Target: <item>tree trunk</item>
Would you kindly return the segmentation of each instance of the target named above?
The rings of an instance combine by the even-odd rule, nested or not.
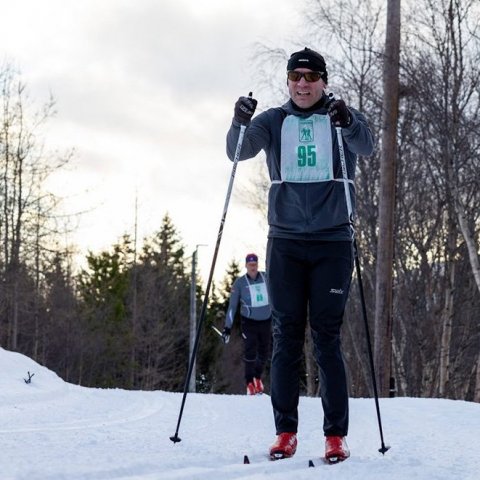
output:
[[[447,249],[446,256],[452,260],[445,264],[446,285],[444,309],[442,316],[442,332],[440,348],[439,383],[438,393],[441,398],[448,395],[450,375],[450,349],[453,321],[453,306],[455,283],[455,270],[454,249],[456,242],[456,237],[454,230],[450,229],[449,236],[447,242]]]
[[[474,395],[474,399],[473,397],[474,402],[476,402],[480,403],[480,353],[479,353],[477,358],[476,373],[476,377]]]

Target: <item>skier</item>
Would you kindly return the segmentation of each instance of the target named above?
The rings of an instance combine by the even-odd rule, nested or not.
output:
[[[290,99],[280,107],[268,109],[252,119],[258,101],[250,97],[240,97],[235,105],[232,123],[227,135],[227,154],[232,161],[241,125],[246,125],[240,160],[251,158],[264,149],[271,183],[269,194],[267,261],[267,274],[272,311],[273,347],[271,374],[271,397],[277,437],[270,449],[271,459],[290,457],[295,453],[297,445],[299,387],[299,372],[302,360],[306,322],[308,318],[320,375],[320,391],[324,413],[325,459],[332,463],[346,459],[350,455],[345,439],[348,432],[348,393],[345,368],[340,343],[340,332],[353,269],[352,229],[348,213],[336,131],[336,127],[341,127],[348,174],[348,184],[354,208],[354,176],[357,155],[370,156],[374,147],[373,135],[363,114],[326,94],[328,78],[325,60],[317,51],[306,48],[291,55],[287,65],[287,82]]]
[[[236,279],[233,284],[222,337],[225,344],[229,342],[231,330],[238,307],[240,303],[240,307],[242,336],[244,340],[244,357],[246,390],[248,395],[262,394],[264,390],[262,374],[270,352],[271,336],[271,311],[265,278],[265,272],[258,272],[258,256],[253,253],[248,253],[245,260],[246,274]]]

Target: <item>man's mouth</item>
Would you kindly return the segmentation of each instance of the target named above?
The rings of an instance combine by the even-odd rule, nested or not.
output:
[[[309,96],[310,94],[310,92],[306,91],[308,92],[302,91],[298,91],[295,93],[299,96]]]

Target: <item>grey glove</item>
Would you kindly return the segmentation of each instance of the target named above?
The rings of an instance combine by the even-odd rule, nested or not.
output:
[[[234,113],[234,120],[243,125],[247,125],[250,123],[251,119],[254,114],[257,104],[257,100],[250,96],[246,97],[242,96],[237,101],[235,104]]]
[[[225,327],[222,333],[222,340],[224,344],[228,344],[230,339],[231,332],[231,328],[227,327]]]

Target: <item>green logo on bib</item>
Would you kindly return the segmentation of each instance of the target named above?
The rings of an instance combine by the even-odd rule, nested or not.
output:
[[[309,142],[313,142],[314,140],[314,136],[313,121],[311,120],[300,120],[299,123],[299,141],[304,143]]]

